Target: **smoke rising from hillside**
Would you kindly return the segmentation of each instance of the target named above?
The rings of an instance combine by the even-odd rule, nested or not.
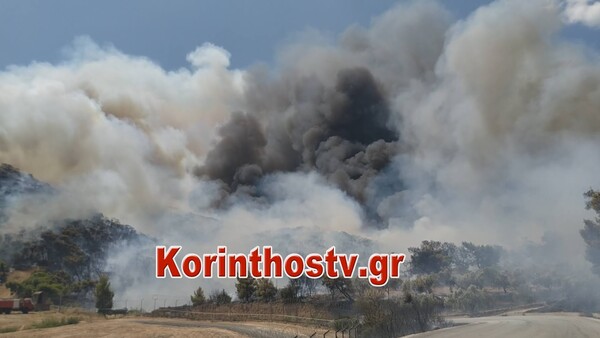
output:
[[[366,238],[363,251],[403,251],[425,239],[490,243],[514,247],[530,241],[539,242],[547,234],[559,235],[572,256],[567,260],[585,266],[579,229],[586,214],[582,195],[589,187],[600,185],[595,169],[600,167],[600,65],[597,52],[560,39],[557,34],[563,25],[559,2],[506,0],[479,9],[467,19],[455,22],[443,6],[430,0],[398,5],[374,20],[370,27],[351,26],[334,42],[311,30],[281,50],[276,66],[259,65],[246,69],[230,69],[228,51],[209,43],[188,54],[189,69],[166,71],[150,60],[124,54],[111,47],[98,46],[87,38],[77,39],[67,52],[68,56],[61,64],[38,63],[10,67],[0,73],[0,161],[12,164],[63,191],[55,200],[34,206],[16,201],[10,210],[11,224],[36,225],[48,218],[75,217],[98,211],[129,224],[167,244],[180,244],[198,252],[213,252],[218,244],[229,245],[232,250],[246,250],[259,244],[282,243],[286,251],[317,251],[335,244],[355,251],[357,236]],[[114,271],[128,271],[132,267],[118,255],[110,262]]]

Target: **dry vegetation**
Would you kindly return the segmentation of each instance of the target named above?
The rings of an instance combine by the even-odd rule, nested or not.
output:
[[[320,330],[309,326],[301,326],[288,324],[253,322],[237,323],[194,321],[179,319],[174,319],[139,317],[108,319],[94,314],[72,311],[65,313],[36,313],[28,315],[16,315],[0,316],[0,334],[5,328],[7,337],[108,337],[244,337],[288,337],[293,336],[306,337]],[[56,320],[63,318],[69,318],[75,314],[83,318],[79,324],[48,328],[36,329],[30,328],[36,323],[40,323],[49,319]]]
[[[57,326],[72,325],[72,324],[102,320],[102,318],[93,313],[73,309],[69,309],[59,312],[54,311],[40,312],[36,312],[27,314],[23,314],[15,312],[9,315],[0,315],[0,332],[24,331],[28,331],[35,328],[45,328]]]
[[[234,303],[218,305],[216,304],[204,304],[190,309],[182,307],[178,308],[167,308],[156,310],[157,314],[160,315],[166,312],[191,311],[202,313],[220,313],[233,318],[237,315],[244,315],[253,314],[267,317],[272,315],[275,316],[289,316],[327,320],[332,320],[345,313],[349,315],[351,311],[351,305],[343,303],[332,304],[328,301],[320,299],[311,299],[311,302],[307,302],[287,304],[281,302],[261,303],[257,302],[249,303]]]
[[[16,270],[12,272],[8,275],[7,282],[16,282],[20,283],[24,281],[31,275],[34,270],[32,269],[23,271]],[[9,289],[5,287],[5,284],[0,284],[0,298],[6,298],[11,297],[11,293]]]

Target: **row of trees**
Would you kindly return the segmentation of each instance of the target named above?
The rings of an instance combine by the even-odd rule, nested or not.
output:
[[[398,279],[393,279],[383,288],[372,287],[365,279],[347,279],[341,278],[335,279],[323,278],[319,280],[306,278],[292,279],[282,288],[278,289],[270,279],[238,278],[235,285],[237,298],[243,303],[256,302],[270,302],[279,300],[285,303],[291,303],[303,301],[311,302],[319,283],[330,292],[331,297],[329,301],[332,305],[342,300],[351,313],[364,318],[362,322],[363,332],[368,336],[396,336],[425,331],[443,323],[440,313],[443,307],[443,300],[432,293],[434,281],[432,277],[422,276],[413,281],[403,283]],[[218,292],[214,291],[207,300],[203,290],[200,286],[191,297],[191,301],[194,306],[199,306],[207,303],[218,304],[224,304],[217,300],[217,295],[225,295],[228,300],[224,303],[229,303],[231,299],[224,290]],[[337,320],[342,323],[340,327],[348,327],[358,324],[356,317]],[[317,304],[327,303],[327,298],[322,298]],[[390,296],[390,290],[400,291],[402,285],[402,292],[396,292]]]
[[[39,291],[43,291],[48,298],[55,304],[63,303],[70,300],[79,302],[82,299],[91,299],[96,282],[92,280],[75,280],[67,273],[63,271],[51,272],[43,270],[39,270],[32,273],[28,278],[21,282],[12,281],[5,284],[8,289],[18,297],[31,297],[34,292]]]
[[[511,279],[508,274],[497,269],[503,250],[497,246],[481,245],[465,242],[459,247],[453,244],[433,241],[423,241],[420,247],[408,248],[411,255],[410,266],[410,272],[418,278],[412,280],[408,279],[405,288],[413,288],[418,293],[431,293],[434,285],[445,285],[466,289],[472,285],[479,288],[488,286],[502,288],[506,293],[511,285]],[[282,289],[277,289],[270,279],[238,278],[235,285],[237,297],[241,302],[271,302],[278,299],[286,303],[293,303],[311,297],[316,291],[317,287],[321,285],[329,291],[332,302],[337,297],[352,302],[370,288],[367,281],[358,279],[330,278],[313,279],[303,276],[297,279],[292,279]],[[402,285],[402,280],[393,279],[382,289],[389,299],[390,291]],[[203,291],[200,287],[192,297],[192,304],[197,305],[207,302]],[[212,293],[208,302],[215,303],[216,293]]]
[[[366,289],[370,287],[367,281],[355,279],[356,280],[340,278],[332,279],[326,277],[319,279],[313,279],[303,276],[297,279],[292,279],[283,287],[279,289],[276,287],[271,279],[238,278],[235,285],[237,298],[242,302],[246,303],[255,302],[272,302],[279,299],[285,303],[295,303],[311,297],[316,294],[316,290],[319,285],[324,286],[329,292],[332,301],[339,297],[342,299],[353,302],[356,294],[362,294]],[[229,303],[231,299],[224,290],[212,292],[208,299],[205,297],[203,289],[200,286],[191,297],[191,301],[194,306],[200,305],[205,303],[222,304],[226,294],[230,299],[224,303]],[[384,289],[388,291],[393,288],[399,285],[400,281],[396,279],[392,279]]]
[[[235,285],[237,297],[241,302],[271,302],[279,298],[288,303],[296,302],[302,298],[303,294],[302,290],[311,289],[315,288],[313,281],[307,278],[292,280],[282,289],[278,289],[270,279],[256,279],[249,277],[247,278],[238,278]],[[218,304],[226,304],[231,302],[231,298],[224,289],[220,291],[216,290],[211,293],[207,300],[203,290],[200,286],[191,297],[192,305],[197,306],[207,303]]]
[[[191,297],[191,302],[193,306],[198,306],[207,303],[219,305],[227,304],[231,303],[232,299],[231,297],[224,289],[220,291],[215,289],[209,296],[207,300],[203,290],[200,286],[194,293]]]
[[[460,247],[452,243],[434,241],[423,241],[419,247],[412,247],[407,250],[410,252],[410,262],[411,272],[416,275],[429,274],[437,274],[452,270],[457,273],[464,273],[474,270],[497,266],[504,250],[500,246],[478,245],[468,242],[463,242]]]
[[[21,282],[8,282],[4,285],[17,297],[22,298],[32,297],[33,293],[41,290],[49,300],[54,304],[65,304],[71,301],[79,303],[82,298],[94,298],[97,309],[109,309],[113,307],[113,301],[114,293],[111,288],[108,276],[102,274],[98,281],[89,280],[79,281],[74,281],[71,276],[64,272],[51,272],[39,270],[32,273],[28,278]]]

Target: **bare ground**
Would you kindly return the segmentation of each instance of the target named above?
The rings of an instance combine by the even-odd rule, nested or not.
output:
[[[34,313],[27,315],[18,314],[0,315],[0,329],[11,327],[16,328],[20,331],[2,334],[0,336],[5,337],[59,337],[63,338],[72,337],[178,337],[274,337],[307,337],[316,331],[321,335],[325,330],[311,327],[280,323],[252,322],[215,322],[143,317],[131,317],[112,319],[106,319],[100,316],[89,314],[79,316],[82,320],[79,324],[69,325],[52,328],[40,329],[26,329],[33,323],[40,322],[46,318],[58,318],[73,316],[73,314],[51,313]]]

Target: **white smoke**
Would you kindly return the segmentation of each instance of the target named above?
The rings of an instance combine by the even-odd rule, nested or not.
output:
[[[144,224],[148,215],[170,209],[184,207],[192,182],[188,172],[201,161],[211,141],[216,126],[226,120],[232,110],[239,109],[243,71],[227,70],[228,54],[218,47],[208,44],[202,46],[188,56],[193,65],[193,70],[184,69],[168,72],[147,59],[125,55],[110,47],[102,48],[86,38],[80,38],[71,47],[70,56],[64,63],[56,65],[37,63],[27,66],[12,66],[0,74],[0,159],[34,175],[39,179],[53,184],[70,193],[73,198],[67,198],[72,210],[94,209],[133,224]]]
[[[568,21],[572,23],[580,23],[592,27],[600,27],[600,2],[593,0],[567,0],[565,6],[565,15]]]

